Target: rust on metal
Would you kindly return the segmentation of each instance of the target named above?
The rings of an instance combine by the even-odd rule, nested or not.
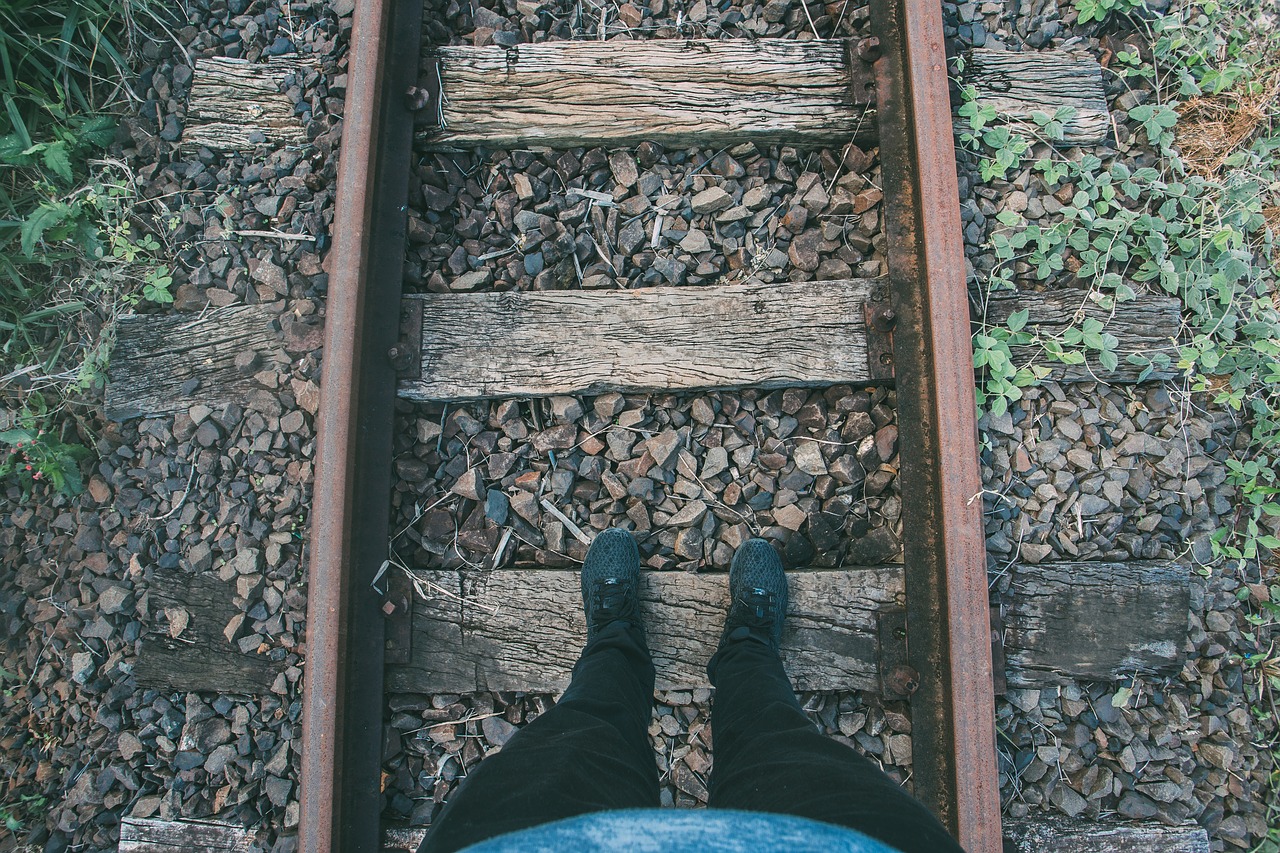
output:
[[[890,382],[894,380],[893,330],[898,316],[894,313],[887,288],[877,287],[863,307],[866,335],[866,340],[868,375],[873,382]]]
[[[1004,627],[1000,610],[998,605],[990,607],[990,621],[993,691],[996,696],[1004,696],[1007,691],[1007,664],[1003,644]]]
[[[888,700],[907,700],[919,687],[920,674],[908,664],[907,639],[907,618],[905,609],[883,610],[877,616],[877,633],[879,652],[878,668],[880,675],[882,698]]]
[[[387,592],[383,610],[385,618],[385,663],[399,665],[407,664],[411,661],[412,645],[412,615],[413,593],[411,582],[404,572],[393,569],[387,582]]]
[[[415,380],[421,378],[422,357],[421,352],[423,325],[423,304],[421,300],[401,300],[400,338],[395,348],[396,352],[392,360],[400,380]]]
[[[894,347],[900,442],[913,451],[902,456],[903,524],[911,533],[904,542],[909,664],[921,677],[912,699],[914,791],[934,809],[969,853],[996,853],[1002,849],[998,781],[995,758],[990,629],[975,420],[974,377],[941,9],[935,0],[870,0],[872,31],[881,45],[875,69],[890,289],[895,314]]]
[[[367,0],[356,4],[348,65],[350,77],[345,110],[326,315],[311,536],[301,754],[299,846],[302,853],[375,853],[379,848],[384,599],[372,585],[387,552],[392,430],[396,375],[386,355],[399,340],[399,316],[384,307],[400,303],[412,119],[402,96],[416,80],[422,9],[420,0]]]
[[[879,55],[880,47],[879,39],[874,36],[861,39],[849,39],[845,41],[846,64],[850,77],[850,101],[853,106],[876,106],[875,74],[871,63]]]

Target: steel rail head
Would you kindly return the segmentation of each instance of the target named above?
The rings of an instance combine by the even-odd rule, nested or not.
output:
[[[871,0],[871,24],[881,50],[865,58],[875,69],[890,289],[895,316],[893,347],[902,444],[915,450],[902,458],[903,526],[914,533],[905,539],[908,661],[920,680],[913,697],[913,777],[916,790],[971,853],[995,853],[1002,848],[998,780],[995,758],[990,629],[976,436],[974,382],[954,146],[940,6],[936,0]]]
[[[317,415],[316,471],[312,506],[300,782],[301,798],[299,846],[303,853],[379,851],[383,643],[381,601],[369,583],[385,555],[389,514],[391,438],[396,375],[386,355],[399,337],[398,315],[381,307],[399,302],[413,120],[402,94],[416,79],[422,12],[421,0],[363,0],[355,5],[342,140],[325,321],[321,402]]]

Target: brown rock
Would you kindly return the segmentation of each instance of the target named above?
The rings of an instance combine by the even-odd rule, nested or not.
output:
[[[819,250],[823,240],[821,232],[817,230],[811,230],[798,235],[792,242],[788,250],[788,257],[794,266],[803,271],[808,272],[815,272],[819,265]]]
[[[880,189],[873,187],[868,188],[856,194],[853,200],[853,213],[862,213],[867,211],[879,204],[883,197],[883,193]]]
[[[593,403],[594,410],[600,417],[611,419],[621,413],[625,405],[625,399],[620,393],[610,392],[596,397]]]
[[[791,531],[798,531],[807,519],[805,512],[793,503],[787,506],[775,508],[773,512],[774,519],[777,524]]]
[[[487,492],[479,468],[470,468],[460,476],[451,488],[452,492],[466,498],[477,501],[484,501],[487,496]]]
[[[841,439],[847,443],[854,444],[875,432],[876,427],[869,414],[865,412],[855,411],[849,413],[846,417],[844,425],[841,429]]]
[[[670,463],[674,460],[675,452],[681,443],[680,434],[674,430],[666,430],[652,437],[645,442],[645,446],[654,463],[664,468],[668,468]]]
[[[864,469],[852,455],[844,454],[832,460],[827,466],[829,474],[838,482],[846,485],[850,485],[862,480]]]
[[[703,214],[719,212],[733,205],[733,197],[721,187],[715,186],[702,191],[694,196],[691,203],[694,214]]]
[[[792,207],[780,221],[781,226],[785,228],[794,235],[802,232],[807,222],[809,213],[806,207],[799,205]]]
[[[888,461],[892,459],[897,450],[898,436],[898,428],[893,424],[889,424],[876,431],[874,440],[877,453],[881,460]]]
[[[537,498],[533,493],[525,491],[518,491],[509,496],[511,507],[518,516],[536,527],[540,523],[541,513]]]
[[[545,453],[552,450],[561,450],[571,448],[576,444],[578,428],[574,423],[567,423],[552,427],[537,433],[531,439],[532,446],[538,453]]]

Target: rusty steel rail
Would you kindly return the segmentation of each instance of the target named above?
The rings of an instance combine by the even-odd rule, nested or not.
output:
[[[371,586],[387,548],[393,419],[396,375],[388,354],[397,343],[413,118],[403,95],[416,81],[421,35],[422,0],[361,0],[355,7],[351,43],[326,312],[308,587],[306,670],[303,695],[300,848],[304,853],[372,853],[380,849],[383,657],[384,630],[381,597]]]
[[[901,446],[913,449],[902,455],[903,527],[913,533],[904,540],[908,660],[920,686],[913,696],[913,777],[916,793],[932,807],[969,853],[997,853],[1002,849],[998,779],[995,758],[990,630],[980,478],[976,442],[974,378],[953,135],[939,0],[870,0],[871,25],[881,47],[874,60],[891,301],[896,315],[894,353]]]

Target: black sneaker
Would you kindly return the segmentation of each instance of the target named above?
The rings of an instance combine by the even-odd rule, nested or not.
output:
[[[581,572],[581,587],[589,642],[603,628],[612,622],[622,620],[642,628],[639,607],[639,554],[634,538],[625,529],[613,528],[598,535],[591,544]]]
[[[770,544],[764,539],[756,538],[743,543],[736,551],[730,568],[729,585],[732,600],[720,642],[722,647],[727,641],[752,637],[765,643],[775,650],[779,649],[788,603],[787,581],[780,558]]]

